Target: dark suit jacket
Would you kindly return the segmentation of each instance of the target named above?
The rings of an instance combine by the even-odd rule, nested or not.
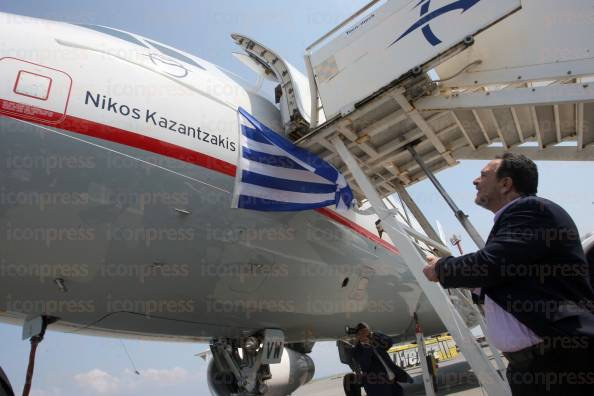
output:
[[[411,378],[407,372],[395,364],[389,356],[388,351],[393,344],[392,339],[386,335],[378,332],[374,332],[370,345],[357,344],[353,351],[353,356],[356,360],[364,374],[372,373],[375,374],[387,374],[385,368],[374,353],[374,348],[388,366],[395,375],[395,382],[408,382]]]
[[[543,338],[584,336],[591,339],[594,335],[594,293],[590,284],[590,269],[584,254],[577,229],[571,217],[558,205],[548,200],[534,196],[525,196],[518,199],[505,209],[494,225],[484,248],[476,252],[458,257],[448,257],[438,260],[436,267],[440,282],[445,288],[460,287],[482,287],[484,293],[502,308],[509,312],[522,323]]]
[[[7,377],[1,367],[0,368],[0,396],[14,396],[14,393],[10,384]]]

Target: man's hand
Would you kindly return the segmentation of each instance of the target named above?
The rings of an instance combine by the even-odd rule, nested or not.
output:
[[[356,336],[360,344],[370,344],[370,340],[371,334],[369,330],[365,328],[363,328],[357,332]]]
[[[432,255],[428,255],[426,259],[427,261],[427,265],[423,268],[423,272],[429,281],[434,282],[438,282],[438,275],[435,268],[436,264],[439,259],[440,258],[438,258]]]

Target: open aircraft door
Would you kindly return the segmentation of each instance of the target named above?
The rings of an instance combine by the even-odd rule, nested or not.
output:
[[[261,69],[261,73],[269,80],[279,84],[275,93],[276,101],[279,105],[285,133],[294,139],[300,137],[309,130],[311,102],[311,97],[308,78],[295,67],[271,49],[246,36],[238,34],[232,34],[233,39],[246,53],[248,58],[238,56],[238,59],[254,70]]]

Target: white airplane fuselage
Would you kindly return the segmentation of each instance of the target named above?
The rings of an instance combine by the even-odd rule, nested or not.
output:
[[[204,60],[128,33],[122,38],[81,26],[0,13],[0,320],[20,324],[25,317],[42,314],[60,318],[51,328],[82,333],[203,341],[215,337],[238,337],[265,328],[281,328],[289,342],[343,337],[345,326],[364,321],[391,335],[410,335],[414,330],[412,312],[418,312],[427,334],[444,330],[442,325],[425,298],[399,251],[388,240],[379,238],[373,227],[374,217],[325,209],[314,211],[275,213],[230,209],[238,154],[238,107],[242,107],[271,128],[281,132],[279,109]]]

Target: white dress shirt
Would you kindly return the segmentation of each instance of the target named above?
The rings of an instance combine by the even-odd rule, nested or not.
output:
[[[513,352],[518,351],[539,343],[543,341],[537,335],[519,321],[511,314],[496,303],[485,294],[485,302],[484,306],[487,331],[491,343],[498,349],[503,352]],[[496,222],[501,215],[515,200],[513,200],[504,206],[495,213],[494,221]]]

